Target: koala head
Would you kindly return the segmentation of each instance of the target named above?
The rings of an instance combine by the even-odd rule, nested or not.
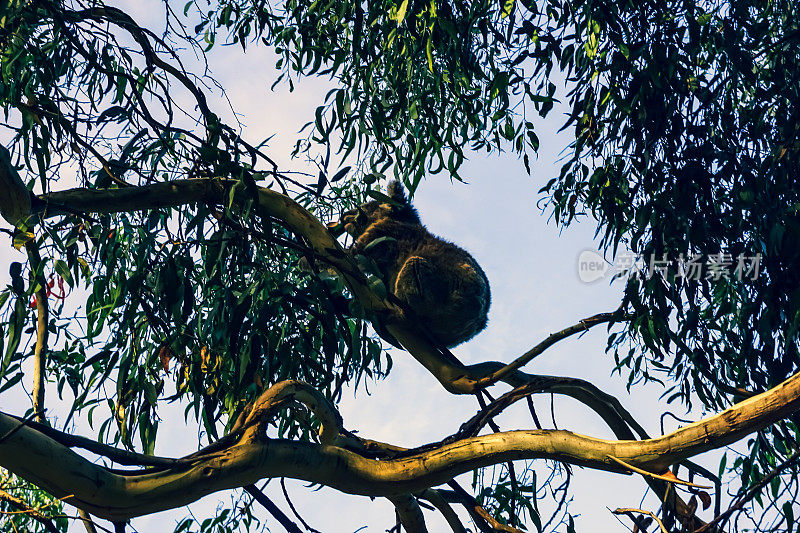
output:
[[[403,189],[398,181],[391,181],[387,190],[387,200],[374,200],[361,204],[358,208],[345,212],[336,226],[354,237],[358,237],[372,224],[383,219],[390,219],[400,222],[420,224],[419,216],[406,197]]]

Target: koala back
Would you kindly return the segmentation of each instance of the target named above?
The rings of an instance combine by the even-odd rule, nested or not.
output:
[[[421,324],[438,344],[449,348],[468,340],[485,328],[491,299],[488,279],[482,269],[470,254],[458,246],[430,233],[421,222],[417,213],[406,197],[400,184],[392,181],[388,191],[391,202],[368,201],[358,209],[345,213],[342,218],[344,229],[356,239],[350,249],[351,253],[364,255],[374,260],[388,288],[396,298],[411,310]]]

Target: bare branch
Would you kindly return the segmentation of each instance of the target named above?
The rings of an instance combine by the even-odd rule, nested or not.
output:
[[[398,517],[404,529],[409,533],[428,533],[423,514],[417,501],[411,494],[399,494],[399,495],[386,496],[394,506]]]
[[[662,533],[668,533],[666,528],[662,522],[653,512],[635,508],[619,508],[611,512],[614,514],[628,514],[636,513],[648,515],[654,519],[661,529]]]
[[[427,489],[416,495],[420,498],[428,501],[441,513],[454,533],[466,533],[466,530],[463,525],[458,516],[447,501],[442,496],[438,490],[434,489]]]
[[[267,510],[289,533],[303,533],[295,523],[290,519],[260,490],[254,485],[249,485],[244,487],[245,491],[247,492]]]
[[[34,238],[25,243],[26,250],[29,258],[31,273],[31,283],[39,288],[34,292],[36,304],[37,321],[36,334],[36,341],[34,349],[34,362],[32,392],[34,413],[38,413],[36,420],[43,425],[46,421],[44,417],[45,384],[47,358],[48,324],[49,319],[47,283],[44,277],[42,259]]]
[[[538,344],[511,363],[477,380],[476,387],[480,388],[484,388],[502,380],[507,376],[524,366],[551,346],[564,339],[578,333],[582,333],[599,324],[629,320],[632,316],[625,314],[622,310],[608,313],[601,313],[582,320],[576,324],[550,335],[543,341]]]

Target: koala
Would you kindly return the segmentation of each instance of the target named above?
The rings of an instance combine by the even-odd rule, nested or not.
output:
[[[411,310],[419,322],[440,346],[451,348],[470,339],[485,328],[491,299],[489,282],[484,272],[472,256],[461,248],[430,233],[422,223],[416,210],[408,200],[400,183],[395,180],[389,184],[388,193],[391,202],[370,201],[353,210],[344,213],[337,227],[342,229],[355,239],[348,251],[353,256],[362,255],[374,261],[387,288],[407,309]]]

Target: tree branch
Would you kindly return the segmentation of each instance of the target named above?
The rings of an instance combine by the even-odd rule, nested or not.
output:
[[[620,439],[634,439],[631,428],[643,439],[647,434],[615,398],[604,393],[588,382],[567,378],[529,375],[517,370],[505,370],[509,365],[497,362],[487,362],[469,366],[464,365],[447,350],[436,346],[398,306],[377,296],[370,288],[364,276],[341,248],[338,242],[318,220],[287,196],[268,189],[258,188],[256,192],[260,212],[281,221],[290,230],[306,239],[314,253],[336,269],[356,299],[366,311],[376,317],[390,334],[406,348],[416,360],[437,378],[446,390],[456,394],[471,394],[480,389],[480,379],[501,373],[501,380],[516,387],[529,386],[548,392],[569,395],[588,406],[598,413]],[[187,179],[130,188],[100,190],[78,189],[52,193],[39,198],[32,210],[41,217],[67,213],[120,212],[178,206],[195,203],[220,204],[236,181],[216,179]],[[581,330],[578,325],[544,341],[541,350],[563,337]],[[658,486],[655,481],[657,493],[663,492],[665,486]]]
[[[45,379],[47,360],[48,323],[48,295],[46,281],[43,271],[43,265],[40,253],[34,238],[25,243],[26,250],[29,258],[31,273],[31,284],[39,287],[34,293],[35,297],[37,322],[36,331],[36,341],[34,349],[34,362],[32,392],[33,402],[33,411],[37,414],[36,421],[43,424],[47,421],[44,416],[45,404]]]
[[[271,514],[284,528],[289,533],[303,533],[295,523],[290,519],[260,490],[254,485],[248,485],[243,488],[247,492]]]
[[[274,439],[246,439],[210,457],[199,457],[196,464],[179,470],[127,475],[113,473],[89,461],[30,427],[21,427],[0,445],[0,465],[60,498],[72,495],[69,502],[99,517],[118,521],[186,504],[219,490],[249,485],[264,477],[289,477],[329,486],[347,493],[375,496],[390,496],[415,492],[444,483],[469,470],[512,460],[546,458],[597,469],[618,472],[623,469],[608,456],[613,456],[644,470],[656,473],[664,472],[670,465],[687,458],[731,443],[800,409],[800,377],[799,373],[767,392],[746,400],[719,414],[686,426],[662,437],[640,441],[607,441],[560,430],[511,431],[469,438],[409,457],[381,460],[371,459],[336,446]],[[13,418],[0,414],[0,434],[6,433],[19,423]],[[53,468],[53,458],[57,458],[59,469]]]
[[[477,380],[476,388],[484,388],[497,382],[524,366],[551,346],[560,341],[575,334],[585,332],[596,325],[605,323],[629,320],[631,317],[620,310],[608,313],[601,313],[582,320],[574,325],[552,334],[517,359],[501,368]]]
[[[87,533],[98,533],[94,523],[90,515],[85,511],[81,509],[78,509],[78,519],[82,522]]]
[[[394,506],[400,522],[407,533],[428,533],[423,514],[421,509],[415,498],[410,494],[401,494],[397,495],[386,496]]]
[[[723,513],[716,517],[711,521],[700,528],[696,529],[694,533],[702,533],[708,531],[716,525],[719,525],[720,532],[724,524],[733,513],[742,508],[745,504],[751,500],[768,484],[777,476],[787,468],[796,463],[800,456],[800,451],[796,451],[785,460],[774,468],[757,483],[750,487],[747,492],[743,495]]]
[[[388,332],[408,350],[410,354],[438,379],[445,389],[455,394],[471,394],[480,389],[480,379],[501,372],[503,381],[513,386],[538,388],[542,391],[568,395],[587,405],[600,415],[619,439],[634,439],[631,427],[642,439],[647,435],[642,428],[614,397],[604,393],[588,382],[567,378],[529,375],[517,370],[504,370],[509,366],[498,362],[487,362],[465,367],[451,352],[433,344],[404,314],[399,307],[379,297],[372,291],[363,275],[324,226],[301,206],[286,196],[268,189],[258,188],[257,192],[260,211],[282,221],[287,228],[306,239],[314,253],[336,269],[354,296],[365,309],[385,325]],[[187,179],[136,187],[103,190],[75,189],[53,193],[40,197],[31,214],[37,214],[42,218],[66,213],[123,212],[178,206],[195,203],[220,204],[236,181],[215,179]],[[581,328],[580,324],[567,329],[542,343],[540,351]]]
[[[283,406],[287,401],[296,400],[306,405],[314,414],[321,423],[319,435],[321,444],[334,444],[342,430],[342,418],[338,412],[318,390],[303,382],[292,380],[276,383],[255,400],[243,422],[244,435],[243,439],[262,439],[265,429],[265,424],[271,420],[275,412]],[[234,427],[232,433],[237,431],[239,427]]]
[[[466,530],[458,516],[445,498],[443,498],[439,491],[435,489],[427,489],[418,494],[419,498],[426,500],[432,504],[443,516],[454,533],[466,533]]]

